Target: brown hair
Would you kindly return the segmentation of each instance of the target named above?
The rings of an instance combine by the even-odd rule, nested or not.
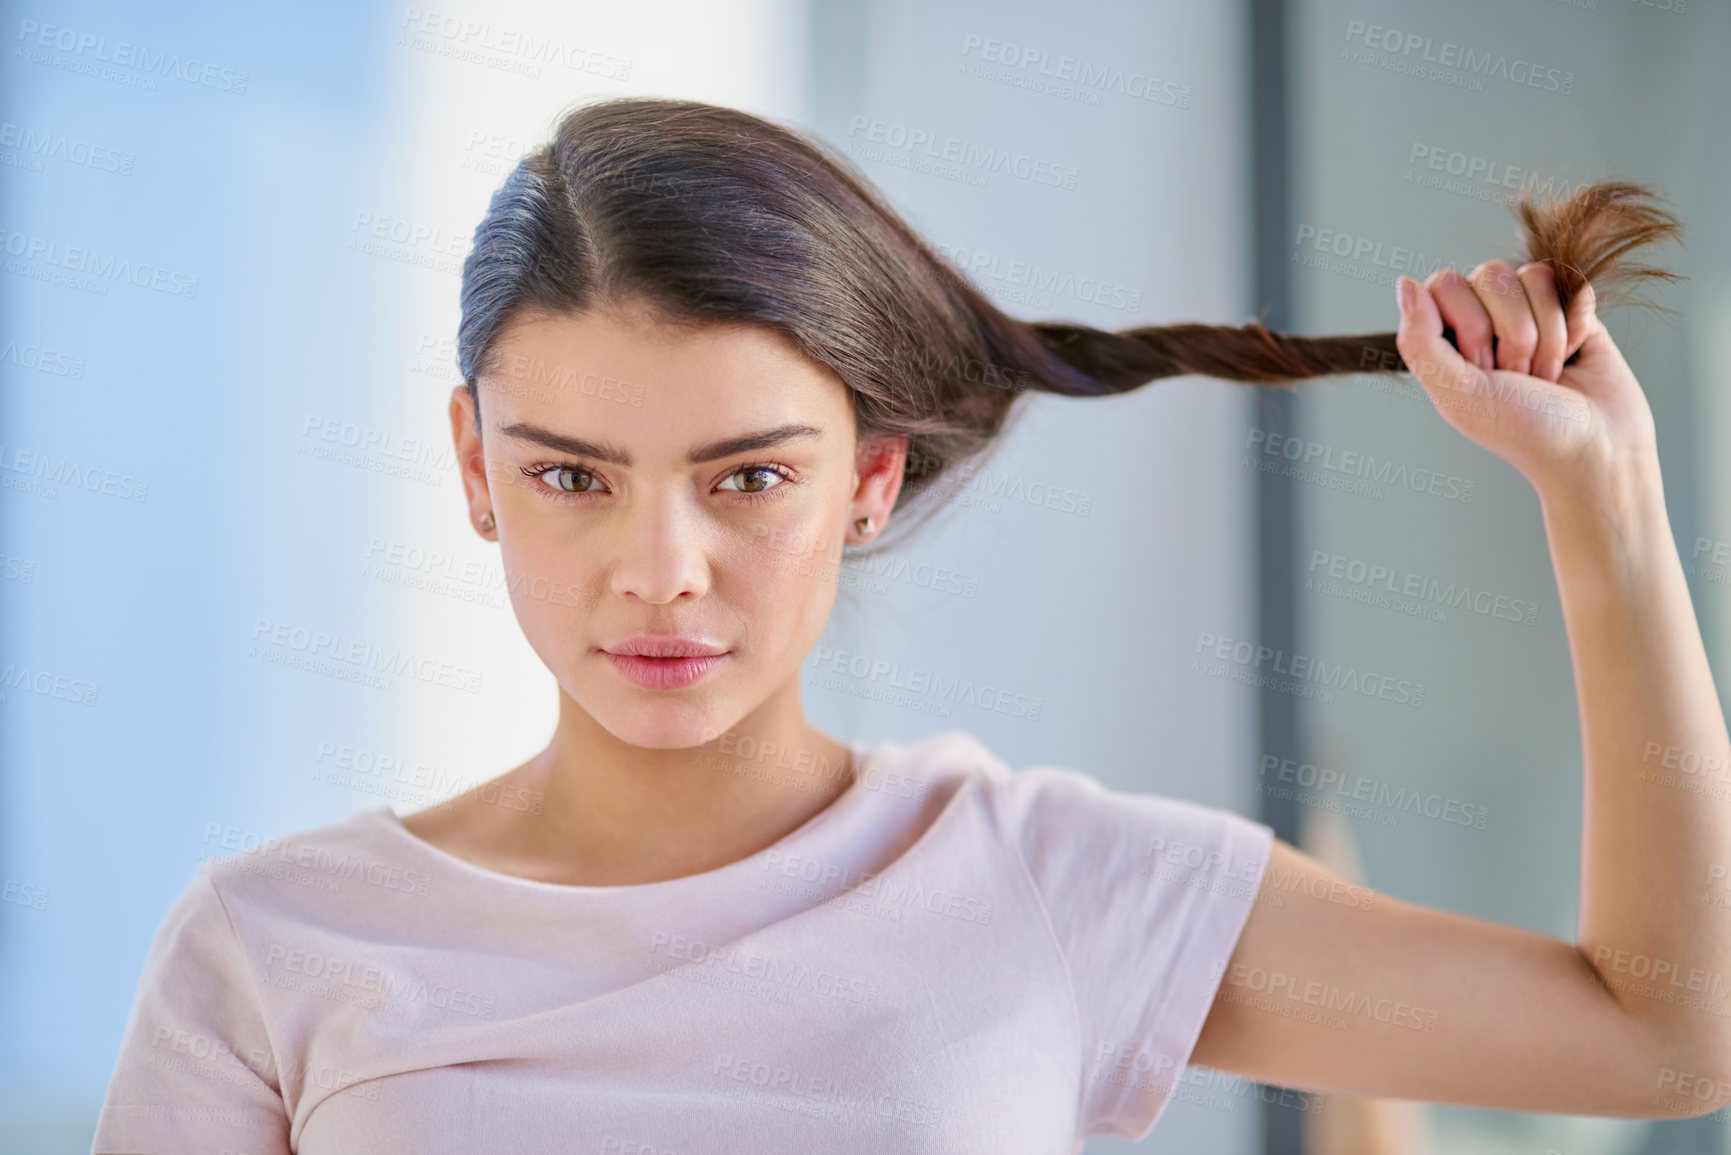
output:
[[[1187,323],[1106,331],[1062,322],[1026,322],[1007,316],[915,234],[846,159],[816,140],[740,111],[691,101],[633,98],[594,103],[566,113],[549,143],[526,155],[495,193],[463,265],[457,363],[480,412],[476,384],[502,329],[521,309],[579,312],[605,303],[637,301],[674,323],[746,323],[776,328],[848,384],[859,438],[907,435],[909,448],[897,518],[903,532],[874,539],[874,549],[920,525],[941,503],[919,501],[956,464],[983,457],[1003,430],[1017,398],[1029,390],[1081,397],[1123,393],[1160,378],[1195,374],[1244,383],[1281,385],[1341,373],[1405,371],[1392,332],[1316,339],[1273,332],[1254,321],[1240,327]],[[1596,290],[1675,274],[1624,260],[1630,249],[1675,236],[1682,226],[1642,185],[1609,180],[1585,186],[1566,202],[1535,206],[1523,195],[1518,205],[1528,260],[1550,262],[1565,303],[1588,282]]]

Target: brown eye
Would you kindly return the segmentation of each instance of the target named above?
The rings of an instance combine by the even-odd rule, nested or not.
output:
[[[746,498],[767,497],[772,491],[780,489],[790,480],[789,476],[779,468],[767,465],[752,465],[741,468],[728,476],[721,484],[721,488],[731,488]],[[757,479],[738,486],[730,486],[726,483],[736,478],[752,478]]]
[[[758,480],[746,483],[743,492],[761,492],[781,483],[780,475],[769,469],[762,467],[752,467],[740,471],[733,476],[754,478]]]
[[[580,475],[585,478],[593,476],[588,471],[574,468],[561,466],[547,471],[554,476],[554,486],[566,492],[583,492],[575,480],[571,480],[570,484],[566,483],[568,479],[574,479]]]
[[[591,488],[596,479],[592,471],[578,466],[563,464],[537,464],[520,470],[525,477],[538,481],[555,496],[562,495],[578,496],[597,491]]]

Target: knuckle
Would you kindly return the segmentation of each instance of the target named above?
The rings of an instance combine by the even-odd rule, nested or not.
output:
[[[1482,294],[1507,295],[1524,293],[1519,278],[1510,264],[1503,260],[1492,260],[1481,264],[1475,271],[1471,279],[1472,286]]]
[[[1456,327],[1457,336],[1465,340],[1477,343],[1488,342],[1493,335],[1493,327],[1489,318],[1481,314],[1476,314],[1462,319]]]
[[[1513,352],[1530,355],[1537,346],[1539,338],[1538,328],[1529,317],[1518,322],[1503,336],[1503,343]]]
[[[1536,300],[1543,299],[1554,301],[1557,296],[1555,279],[1551,269],[1547,265],[1537,264],[1523,267],[1517,274],[1529,297]]]

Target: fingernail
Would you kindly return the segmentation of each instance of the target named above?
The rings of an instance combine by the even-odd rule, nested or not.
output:
[[[1418,283],[1403,275],[1397,279],[1397,305],[1403,317],[1409,314],[1416,300],[1415,291]]]
[[[1549,358],[1535,365],[1532,375],[1554,382],[1560,375],[1560,362],[1554,358]]]
[[[1475,363],[1479,369],[1488,372],[1494,368],[1493,354],[1489,349],[1480,347],[1475,356]]]

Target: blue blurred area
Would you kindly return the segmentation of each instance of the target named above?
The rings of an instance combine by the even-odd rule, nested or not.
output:
[[[0,555],[0,670],[10,671],[0,707],[0,872],[12,898],[0,906],[0,1149],[85,1149],[153,928],[198,865],[213,816],[244,813],[260,775],[249,727],[346,708],[324,679],[260,678],[246,652],[248,625],[262,597],[310,592],[296,610],[341,623],[349,610],[319,603],[316,549],[280,550],[285,538],[313,543],[363,514],[335,470],[304,471],[285,485],[293,442],[258,418],[271,396],[305,408],[352,391],[374,287],[340,248],[375,173],[391,65],[380,9],[334,2],[286,6],[179,5],[146,14],[135,4],[95,2],[5,6],[0,207],[6,275],[0,278]]]

